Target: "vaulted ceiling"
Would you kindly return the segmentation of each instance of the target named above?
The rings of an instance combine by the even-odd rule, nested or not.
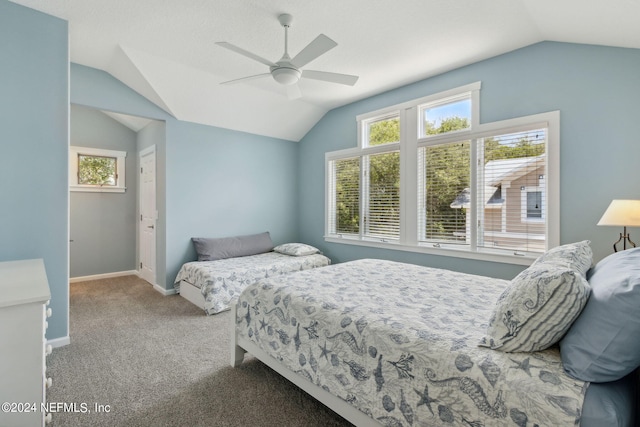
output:
[[[640,0],[583,1],[579,0],[300,0],[11,0],[17,3],[69,21],[70,58],[72,62],[106,71],[178,119],[296,141],[300,140],[329,109],[544,40],[640,48],[640,33],[637,20],[640,15]],[[322,33],[337,42],[337,46],[311,62],[303,68],[360,76],[354,87],[309,79],[300,79],[301,98],[291,100],[286,95],[286,88],[268,77],[231,85],[219,85],[225,81],[268,72],[268,66],[215,44],[220,41],[229,42],[272,62],[278,61],[284,53],[284,29],[277,20],[281,13],[292,14],[293,21],[289,30],[288,51],[292,57]]]

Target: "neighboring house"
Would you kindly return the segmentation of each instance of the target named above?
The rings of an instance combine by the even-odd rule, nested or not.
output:
[[[543,207],[546,201],[544,178],[544,155],[501,160],[493,160],[486,163],[484,170],[484,189],[481,198],[485,202],[484,218],[479,218],[484,224],[484,243],[493,242],[496,246],[523,249],[523,244],[528,241],[527,250],[541,251],[545,249],[544,235],[546,224]],[[470,190],[466,187],[449,206],[453,209],[467,209],[465,231],[454,232],[454,236],[462,240],[469,241],[471,221],[469,214],[470,200]]]

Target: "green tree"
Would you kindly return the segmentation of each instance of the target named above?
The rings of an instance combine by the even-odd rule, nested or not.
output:
[[[470,141],[462,141],[425,147],[420,151],[425,169],[426,198],[424,207],[426,214],[426,239],[455,239],[453,232],[464,231],[466,226],[466,213],[464,208],[452,208],[451,204],[460,195],[470,190]],[[396,236],[399,230],[400,170],[400,156],[398,151],[368,156],[369,192],[369,233],[379,235]],[[360,180],[360,158],[355,158],[336,161],[336,232],[341,233],[359,233],[360,216],[359,184]],[[529,134],[498,138],[488,138],[484,140],[484,163],[495,160],[538,156],[544,153],[545,145]],[[400,123],[398,118],[392,118],[369,124],[369,146],[375,146],[400,140]],[[424,121],[425,135],[435,135],[470,128],[468,118],[456,117],[444,118],[437,127],[435,122]],[[377,229],[372,224],[380,224]]]
[[[101,185],[116,185],[116,159],[111,157],[80,155],[78,165],[78,184]]]
[[[399,232],[399,226],[400,212],[399,208],[400,192],[400,160],[399,151],[368,156],[369,192],[369,206],[368,233],[373,235],[393,237],[397,237]],[[369,146],[375,146],[400,140],[400,122],[398,117],[371,123],[369,127]]]
[[[443,119],[438,127],[435,126],[435,121],[431,121],[425,120],[424,127],[425,135],[434,135],[441,134],[457,130],[468,129],[470,126],[468,119],[462,117],[454,116],[447,118]]]
[[[468,141],[425,147],[424,155],[426,195],[425,202],[426,222],[425,237],[431,239],[452,238],[453,232],[465,228],[466,215],[464,209],[455,209],[450,206],[458,195],[468,188],[470,180],[469,176],[470,146]],[[467,118],[454,116],[441,121],[440,126],[436,127],[435,122],[425,121],[424,127],[426,135],[436,135],[469,128],[470,124]]]
[[[359,233],[359,213],[360,209],[359,196],[360,166],[359,158],[337,160],[335,163],[335,171],[336,177],[335,181],[336,189],[336,233],[355,234]]]

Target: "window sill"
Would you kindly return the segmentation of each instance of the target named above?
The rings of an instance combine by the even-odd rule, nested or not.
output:
[[[123,193],[126,191],[126,187],[105,187],[83,186],[70,186],[70,191],[75,192],[89,192],[112,193]]]
[[[453,245],[446,248],[421,245],[408,245],[395,242],[388,242],[368,240],[362,240],[354,238],[342,237],[324,236],[325,242],[361,246],[428,254],[442,256],[510,264],[528,266],[540,255],[534,254],[515,255],[507,254],[502,251],[493,251],[489,249],[484,249],[473,252],[460,248],[455,248]]]

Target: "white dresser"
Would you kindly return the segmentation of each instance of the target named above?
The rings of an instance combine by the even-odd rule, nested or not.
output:
[[[51,315],[51,309],[47,307],[50,297],[50,291],[43,261],[42,259],[0,262],[0,403],[3,407],[0,411],[0,426],[42,426],[52,416],[41,409],[41,403],[46,402],[46,389],[52,381],[46,378],[46,359],[52,348],[46,345],[45,332],[47,323],[46,318]]]

